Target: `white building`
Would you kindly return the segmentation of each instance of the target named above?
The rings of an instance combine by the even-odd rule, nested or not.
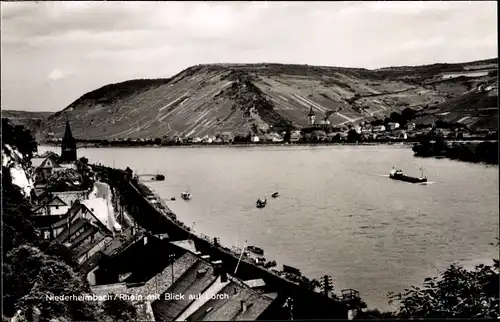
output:
[[[386,131],[386,127],[383,125],[379,125],[381,126],[376,126],[372,127],[372,132],[382,132]]]

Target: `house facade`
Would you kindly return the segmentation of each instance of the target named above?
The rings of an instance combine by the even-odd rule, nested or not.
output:
[[[60,216],[64,215],[68,212],[69,208],[68,204],[61,199],[61,198],[56,195],[46,200],[41,201],[37,207],[33,211],[33,216]]]
[[[36,157],[31,159],[32,168],[34,169],[35,173],[35,182],[37,183],[41,182],[45,182],[52,176],[54,172],[64,170],[64,168],[60,166],[52,155],[44,157]]]
[[[50,240],[57,238],[61,235],[63,231],[72,225],[76,220],[82,219],[87,221],[95,226],[99,227],[99,229],[107,234],[112,235],[112,233],[105,224],[103,224],[99,218],[93,214],[94,213],[83,204],[79,202],[75,202],[65,214],[57,221],[44,226],[39,227],[43,238]]]

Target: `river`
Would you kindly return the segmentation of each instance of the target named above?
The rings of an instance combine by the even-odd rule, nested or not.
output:
[[[420,285],[425,277],[433,276],[455,261],[468,267],[480,263],[489,263],[498,253],[498,249],[490,245],[499,234],[499,167],[465,163],[446,159],[414,158],[410,148],[397,146],[293,146],[288,147],[206,147],[194,148],[178,147],[156,148],[90,148],[77,150],[79,157],[84,156],[93,162],[124,169],[128,166],[138,173],[165,174],[166,180],[162,182],[148,182],[149,186],[165,199],[175,196],[178,200],[167,202],[180,219],[190,226],[195,221],[194,231],[218,238],[227,246],[242,245],[245,240],[264,249],[266,258],[299,268],[309,278],[318,278],[326,274],[331,276],[337,292],[345,288],[357,289],[370,307],[388,309],[387,292],[399,292],[412,285]],[[432,185],[415,185],[389,180],[385,175],[393,166],[400,167],[411,175],[419,175],[422,166]],[[270,199],[266,208],[257,210],[255,203],[257,198],[271,195],[275,191],[280,191],[280,198]],[[188,202],[182,200],[178,195],[189,187],[194,199]],[[42,146],[39,153],[49,150],[60,153],[59,148]]]

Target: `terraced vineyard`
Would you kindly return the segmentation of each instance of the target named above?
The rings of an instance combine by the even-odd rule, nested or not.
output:
[[[82,139],[128,139],[215,135],[225,132],[245,135],[251,132],[265,132],[271,128],[279,130],[290,127],[301,128],[307,124],[307,115],[311,106],[316,115],[316,119],[320,120],[330,111],[329,121],[334,125],[362,122],[384,117],[395,111],[410,107],[420,111],[420,120],[427,122],[446,116],[456,121],[463,119],[473,124],[494,126],[485,120],[498,115],[497,100],[497,59],[459,64],[438,64],[426,66],[385,68],[377,70],[296,65],[266,64],[225,64],[192,66],[169,79],[151,80],[134,80],[123,83],[108,85],[84,95],[65,109],[48,117],[43,127],[38,128],[39,135],[45,137],[52,131],[57,137],[62,135],[67,115],[69,116],[74,135]],[[474,102],[466,101],[471,94]]]

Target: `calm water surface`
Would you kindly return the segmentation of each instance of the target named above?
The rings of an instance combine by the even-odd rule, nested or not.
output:
[[[79,149],[79,156],[87,156],[91,161],[121,168],[129,166],[139,173],[163,173],[166,177],[166,181],[147,183],[165,200],[175,195],[178,201],[168,201],[172,209],[182,221],[189,225],[195,222],[195,231],[214,237],[218,236],[226,246],[242,245],[245,240],[264,249],[266,258],[297,267],[307,276],[316,278],[326,274],[331,275],[337,291],[346,288],[353,288],[359,291],[370,307],[388,308],[386,292],[399,292],[410,286],[421,283],[425,277],[435,274],[456,260],[467,266],[490,261],[499,253],[497,249],[489,245],[499,234],[499,202],[498,167],[444,160],[414,158],[410,149],[394,146],[355,146],[299,147],[205,148],[99,148]],[[400,167],[410,174],[419,175],[421,165],[432,184],[424,186],[393,181],[384,176],[393,166]],[[265,209],[254,208],[256,199],[279,190],[281,197],[270,199]],[[179,198],[180,193],[189,187],[194,198],[187,203]],[[59,152],[56,148],[40,147],[40,152],[47,150]]]

